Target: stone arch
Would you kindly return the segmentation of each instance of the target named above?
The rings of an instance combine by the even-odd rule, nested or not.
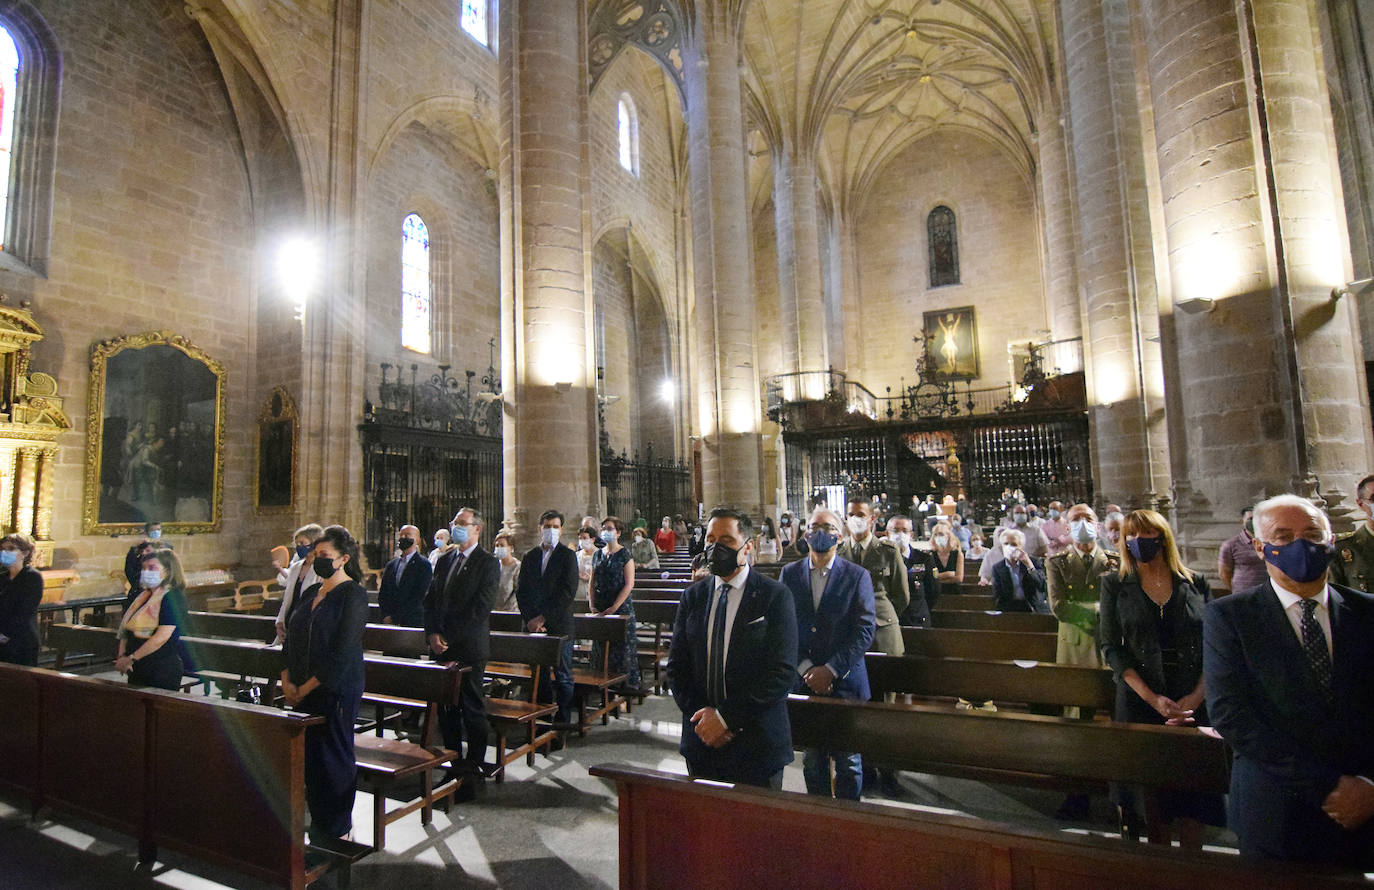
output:
[[[399,112],[388,125],[371,155],[368,165],[367,178],[370,182],[377,165],[396,138],[412,124],[418,122],[427,128],[445,135],[453,146],[472,159],[486,171],[489,178],[494,184],[499,163],[499,150],[497,141],[485,121],[485,111],[472,98],[454,94],[440,93],[425,97]]]

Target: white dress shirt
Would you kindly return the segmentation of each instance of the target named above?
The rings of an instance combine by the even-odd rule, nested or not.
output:
[[[744,586],[750,569],[746,566],[740,570],[739,574],[727,581],[715,575],[715,584],[712,589],[712,595],[708,604],[707,653],[707,665],[711,662],[713,641],[715,637],[715,622],[720,588],[728,583],[730,589],[728,595],[724,634],[724,649],[722,664],[728,664],[728,655],[734,622],[742,599]]]
[[[813,602],[813,610],[817,612],[830,576],[837,555],[833,554],[830,559],[824,566],[817,568],[808,556],[807,558]],[[810,659],[804,659],[797,665],[797,671],[799,675],[804,677],[807,671],[814,665]],[[832,665],[827,665],[838,678],[838,673]]]

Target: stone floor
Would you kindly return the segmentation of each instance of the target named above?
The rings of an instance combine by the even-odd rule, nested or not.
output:
[[[510,767],[505,784],[488,783],[483,801],[453,807],[451,813],[436,812],[432,825],[422,827],[416,814],[389,825],[386,852],[370,856],[354,868],[354,887],[405,890],[484,888],[552,888],[574,890],[617,886],[617,812],[612,787],[587,773],[587,767],[602,763],[625,763],[684,773],[685,767],[676,750],[681,717],[669,698],[653,698],[630,714],[571,742],[563,752]],[[254,888],[267,885],[170,853],[147,874],[135,872],[135,851],[132,839],[65,817],[28,822],[10,802],[0,802],[0,886],[12,890],[169,887],[206,890],[219,887]],[[1111,817],[1106,799],[1093,799],[1092,821],[1070,825],[1052,819],[1063,795],[918,774],[900,775],[907,797],[900,801],[872,800],[892,806],[963,813],[1020,825],[1083,832],[1107,832]],[[355,808],[355,834],[360,841],[371,837],[370,796],[359,793]],[[785,772],[784,790],[802,792],[804,788],[799,760]],[[1218,830],[1212,840],[1220,848],[1234,847],[1231,834]]]

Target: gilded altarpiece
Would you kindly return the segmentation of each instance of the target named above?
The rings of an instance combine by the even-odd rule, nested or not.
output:
[[[49,374],[30,370],[31,347],[45,336],[24,303],[18,308],[8,305],[0,295],[0,528],[5,533],[17,532],[32,536],[37,544],[36,564],[40,567],[51,565],[52,554],[53,488],[58,436],[72,427],[57,393],[57,381]]]

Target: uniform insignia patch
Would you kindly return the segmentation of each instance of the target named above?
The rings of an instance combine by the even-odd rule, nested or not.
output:
[[[1353,562],[1353,551],[1349,549],[1342,549],[1341,551],[1343,558],[1346,563],[1350,563]]]

